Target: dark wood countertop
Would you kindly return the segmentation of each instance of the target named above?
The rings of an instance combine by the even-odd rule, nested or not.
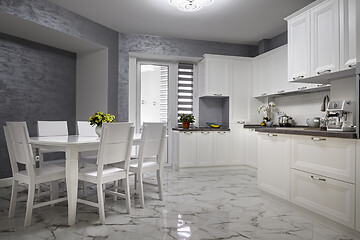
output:
[[[184,129],[182,128],[174,128],[171,130],[176,131],[230,131],[230,129],[228,128],[217,128],[201,127],[197,127],[195,128]]]
[[[304,129],[300,129],[295,127],[293,128],[282,128],[284,129],[277,127],[259,127],[254,130],[258,132],[273,133],[283,134],[300,135],[313,136],[326,137],[343,138],[352,139],[356,139],[357,137],[355,132],[345,132],[329,131],[323,130],[304,127]]]

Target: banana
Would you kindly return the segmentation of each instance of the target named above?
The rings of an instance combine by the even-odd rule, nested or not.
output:
[[[214,128],[219,128],[220,126],[221,125],[217,125],[211,124],[213,125],[209,125]]]

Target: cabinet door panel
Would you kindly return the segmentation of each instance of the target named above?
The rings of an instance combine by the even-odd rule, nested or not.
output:
[[[243,124],[230,124],[230,154],[230,160],[231,164],[235,165],[244,164],[245,162],[245,134],[243,126]]]
[[[305,136],[292,136],[291,143],[292,141],[292,154],[291,167],[297,169],[309,172],[313,172],[325,176],[348,182],[355,183],[355,140],[351,139],[345,139],[329,138]]]
[[[288,80],[291,81],[309,77],[310,75],[310,45],[311,41],[310,34],[310,12],[306,12],[288,21],[288,27]]]
[[[216,95],[229,96],[229,60],[223,59],[210,58],[206,59],[206,79],[208,86],[207,91],[208,89],[208,94],[206,95]]]
[[[257,157],[258,153],[257,151],[258,145],[257,140],[258,142],[258,137],[256,131],[255,133],[255,129],[246,129],[246,135],[245,140],[246,138],[245,145],[245,160],[247,165],[251,167],[257,168]]]
[[[214,164],[217,165],[232,165],[230,161],[230,132],[228,131],[216,131],[218,132],[214,132]]]
[[[338,0],[329,0],[318,6],[314,7],[311,11],[311,54],[312,76],[313,76],[339,71],[339,53],[340,49],[339,36],[339,4]]]
[[[198,132],[197,139],[197,166],[213,166],[214,162],[214,139],[213,132]]]
[[[182,167],[194,167],[196,166],[197,154],[197,139],[196,132],[191,132],[185,131],[179,133],[179,152],[178,150],[179,158],[179,166]]]
[[[270,134],[258,133],[258,184],[260,189],[275,195],[286,200],[290,201],[290,135]]]
[[[355,185],[339,181],[305,172],[292,169],[291,172],[291,180],[292,184],[291,189],[291,196],[292,202],[317,213],[354,229],[355,215]]]
[[[356,67],[356,0],[344,0],[340,2],[340,70],[344,70]]]
[[[251,92],[251,61],[247,60],[232,60],[230,67],[230,84],[231,88],[230,93],[230,123],[235,123],[239,121],[249,121],[249,103],[251,96],[250,90]]]
[[[282,47],[277,49],[276,49],[274,53],[269,56],[268,57],[269,63],[271,70],[271,74],[269,80],[269,92],[272,93],[279,93],[286,92],[292,90],[293,86],[292,84],[288,82],[287,65],[287,47]]]

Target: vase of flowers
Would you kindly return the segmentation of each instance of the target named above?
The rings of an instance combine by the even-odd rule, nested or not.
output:
[[[109,113],[105,114],[103,112],[99,111],[98,111],[95,113],[89,119],[90,125],[95,126],[96,126],[95,132],[96,132],[99,137],[101,134],[101,128],[103,123],[114,123],[115,121],[115,116]]]
[[[275,108],[275,104],[274,102],[270,102],[270,103],[265,104],[259,107],[258,109],[258,113],[261,113],[263,111],[265,116],[263,118],[263,123],[262,121],[261,126],[265,126],[270,127],[273,125],[272,118],[272,109]]]
[[[194,123],[195,121],[195,119],[193,115],[191,114],[182,114],[179,119],[180,121],[181,122],[182,122],[184,130],[185,129],[189,129],[189,127],[190,123]]]

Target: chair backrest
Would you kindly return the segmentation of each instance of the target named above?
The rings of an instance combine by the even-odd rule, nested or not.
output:
[[[102,131],[100,139],[100,144],[98,154],[97,162],[98,166],[102,166],[108,164],[121,162],[125,161],[125,169],[128,170],[128,166],[130,161],[131,155],[131,151],[134,133],[134,127],[132,123],[104,123],[102,126]]]
[[[145,123],[144,121],[139,151],[139,167],[141,167],[143,159],[146,158],[157,156],[158,157],[158,161],[161,161],[160,157],[164,157],[162,155],[164,151],[165,142],[166,138],[166,125],[163,123]]]
[[[38,135],[39,137],[48,136],[64,136],[68,135],[68,130],[67,121],[39,121],[37,122],[38,128]]]
[[[95,131],[95,126],[91,126],[89,122],[87,121],[77,121],[77,131],[78,135],[85,136],[97,136],[96,132]]]
[[[35,161],[32,148],[30,142],[29,135],[27,127],[26,122],[6,122],[8,132],[10,137],[10,141],[12,144],[12,150],[14,154],[16,162],[21,163],[27,165],[27,168],[32,165],[35,165]]]
[[[11,165],[13,177],[15,174],[15,173],[19,171],[17,163],[15,157],[15,153],[13,147],[13,143],[12,143],[8,127],[7,126],[3,126],[5,135],[5,138],[8,150],[9,157]]]

